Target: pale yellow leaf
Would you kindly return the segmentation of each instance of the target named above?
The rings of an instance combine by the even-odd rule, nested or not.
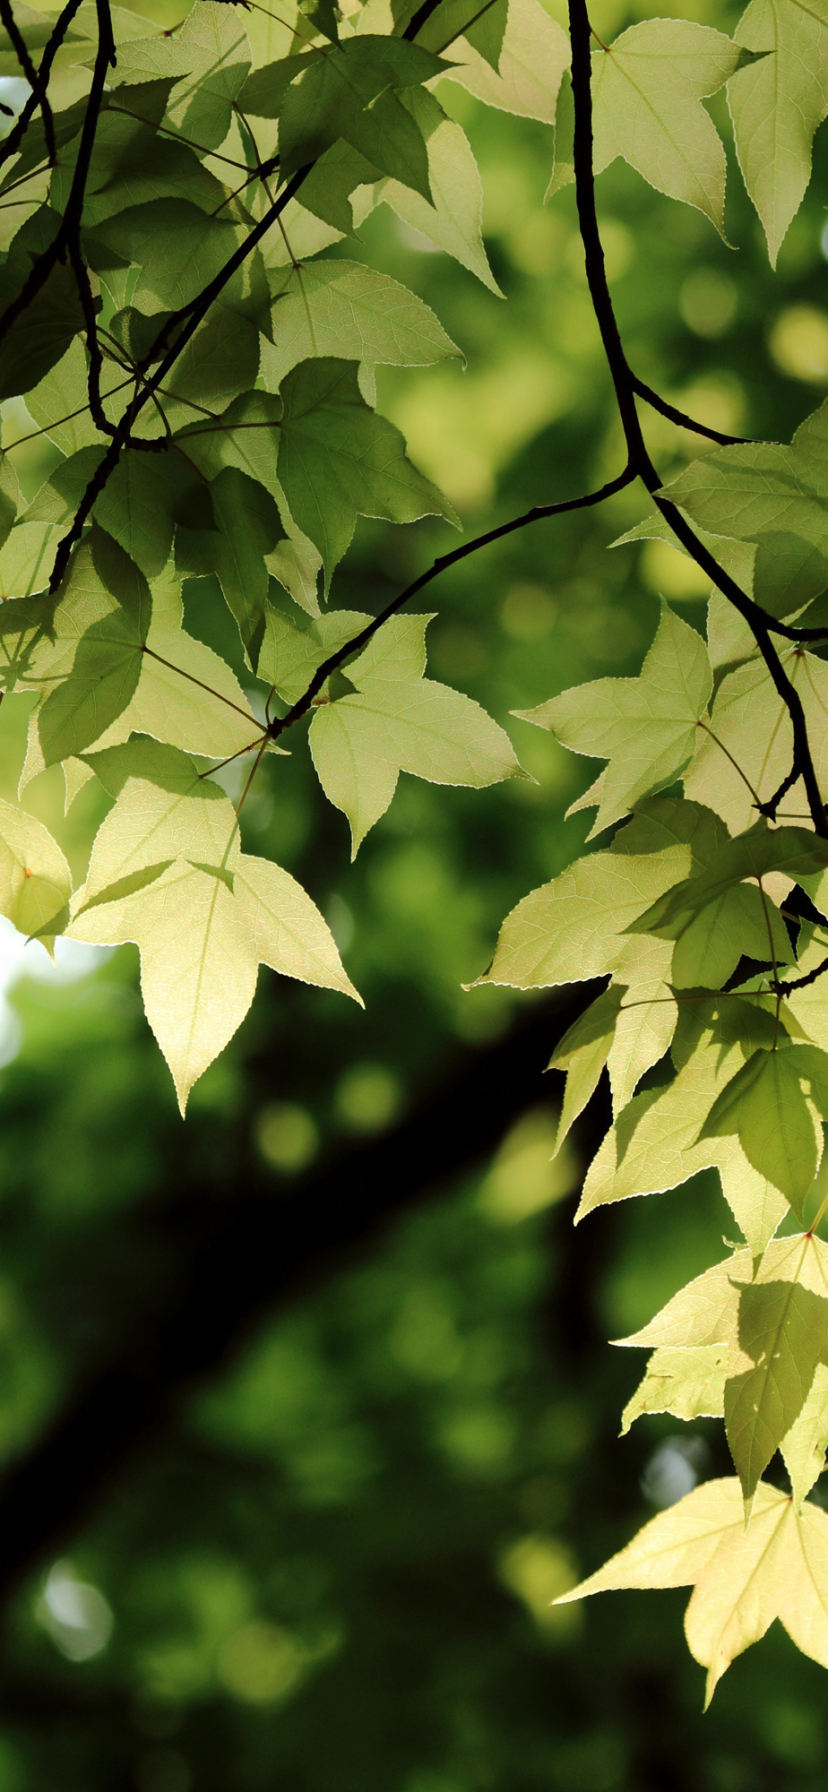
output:
[[[798,1509],[825,1466],[825,1454],[828,1443],[828,1366],[820,1362],[816,1368],[812,1386],[798,1417],[782,1442],[780,1447],[791,1482],[794,1499]]]
[[[662,1347],[654,1351],[641,1382],[623,1412],[621,1435],[626,1434],[637,1417],[647,1413],[669,1413],[686,1421],[701,1416],[721,1417],[724,1410],[724,1388],[729,1369],[730,1354],[726,1347],[717,1344],[685,1349]]]
[[[693,1657],[708,1670],[705,1705],[709,1704],[718,1681],[737,1655],[763,1637],[779,1611],[784,1583],[790,1564],[791,1525],[797,1522],[789,1497],[759,1482],[748,1528],[741,1521],[728,1529],[698,1579],[685,1616],[685,1634]],[[828,1534],[828,1519],[822,1517]]]
[[[737,1047],[724,1052],[703,1047],[689,1060],[665,1089],[636,1097],[606,1135],[587,1173],[576,1222],[599,1205],[675,1188],[698,1171],[726,1160],[731,1139],[698,1139],[700,1120],[743,1060]]]
[[[568,38],[560,26],[537,0],[510,0],[498,72],[463,38],[450,47],[447,55],[459,65],[449,78],[457,81],[487,105],[554,125],[558,93],[563,73],[570,60]]]
[[[675,1587],[695,1583],[714,1556],[723,1540],[744,1528],[743,1500],[738,1479],[729,1477],[705,1482],[646,1524],[629,1545],[578,1586],[558,1598],[561,1604],[602,1591],[639,1587],[646,1588]],[[754,1511],[775,1510],[784,1497],[760,1482]]]
[[[0,911],[26,936],[38,934],[54,919],[56,932],[61,931],[72,884],[71,874],[63,852],[44,825],[29,813],[0,798]],[[51,950],[51,936],[45,935],[43,942]]]

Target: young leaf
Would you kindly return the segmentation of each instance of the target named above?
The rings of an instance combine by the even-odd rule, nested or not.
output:
[[[712,676],[705,646],[698,633],[663,606],[658,630],[638,678],[607,678],[576,687],[530,711],[513,712],[522,719],[551,729],[563,745],[576,752],[606,758],[610,761],[603,779],[599,807],[590,838],[624,815],[642,798],[673,782],[691,759],[698,734],[697,724],[706,711],[712,689]]]
[[[751,0],[736,29],[735,41],[769,54],[739,70],[728,82],[728,96],[738,156],[745,183],[765,230],[771,263],[775,266],[779,247],[806,191],[811,171],[811,151],[814,132],[828,113],[828,13],[823,0],[805,5],[799,0]]]
[[[429,617],[391,618],[358,659],[347,666],[347,678],[357,690],[316,709],[310,729],[311,754],[325,793],[347,816],[351,827],[354,857],[367,831],[388,807],[401,770],[434,782],[482,787],[522,773],[507,735],[471,698],[424,678],[424,629]]]

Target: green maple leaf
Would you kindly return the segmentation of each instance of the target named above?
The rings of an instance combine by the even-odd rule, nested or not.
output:
[[[310,728],[310,746],[317,773],[328,798],[349,817],[354,857],[363,837],[390,805],[401,770],[437,783],[482,787],[523,773],[507,735],[471,698],[423,677],[425,662],[425,631],[429,616],[393,617],[347,668],[347,679],[355,690],[317,708]]]
[[[746,185],[766,232],[771,263],[775,265],[779,247],[802,200],[810,178],[812,142],[815,130],[828,114],[828,12],[824,0],[751,0],[737,27],[734,39],[754,50],[771,52],[760,60],[738,71],[729,81],[728,94],[738,157]]]
[[[607,678],[574,688],[530,711],[513,711],[516,716],[552,730],[563,745],[575,751],[610,760],[600,780],[600,793],[595,785],[578,806],[589,800],[599,803],[590,838],[628,813],[637,801],[672,783],[688,764],[696,744],[699,720],[705,715],[712,690],[712,675],[706,648],[699,635],[664,605],[658,630],[638,678]]]

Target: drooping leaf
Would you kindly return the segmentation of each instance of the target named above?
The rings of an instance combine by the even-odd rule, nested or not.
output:
[[[233,466],[224,468],[210,485],[213,528],[197,531],[179,527],[176,537],[176,561],[181,570],[193,574],[216,572],[228,605],[238,625],[243,644],[255,671],[264,633],[269,579],[267,557],[285,537],[276,502],[263,486]]]
[[[454,43],[447,52],[454,65],[449,78],[457,81],[486,104],[522,116],[538,119],[547,124],[554,124],[557,98],[563,72],[569,61],[569,45],[564,31],[536,0],[509,0],[508,16],[497,66],[475,39],[476,26],[467,31],[464,39]],[[494,7],[479,22],[481,26],[495,12]]]
[[[355,195],[353,215],[357,228],[377,203],[384,202],[406,223],[469,270],[498,296],[503,296],[492,273],[482,239],[482,188],[478,168],[468,140],[459,124],[448,118],[432,93],[425,89],[413,88],[405,94],[405,103],[415,118],[426,142],[431,204],[409,186],[395,180],[385,180],[372,187],[359,188]]]
[[[614,1113],[618,1113],[630,1101],[644,1073],[661,1060],[672,1041],[679,1011],[670,983],[673,948],[669,942],[642,938],[629,941],[621,950],[615,972],[615,982],[626,985],[626,993],[617,1021],[608,1061]]]
[[[751,0],[736,29],[735,41],[768,55],[739,70],[729,81],[728,94],[738,157],[746,185],[766,232],[771,263],[775,265],[779,247],[800,204],[810,179],[812,142],[815,130],[828,114],[828,13],[822,0],[805,5],[799,0]]]

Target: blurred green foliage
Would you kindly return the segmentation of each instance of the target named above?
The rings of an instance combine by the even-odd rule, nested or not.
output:
[[[552,1089],[485,1170],[403,1220],[389,1236],[251,1337],[213,1383],[182,1396],[165,1437],[138,1441],[126,1477],[97,1491],[65,1551],[22,1587],[11,1610],[0,1690],[0,1792],[602,1792],[823,1792],[828,1744],[824,1678],[777,1630],[733,1670],[702,1722],[702,1672],[686,1657],[680,1633],[681,1595],[625,1594],[556,1613],[548,1601],[626,1540],[656,1502],[720,1467],[703,1422],[675,1442],[676,1423],[646,1418],[620,1443],[616,1427],[640,1365],[602,1340],[639,1326],[679,1283],[714,1259],[727,1213],[710,1176],[660,1200],[658,1233],[641,1203],[594,1216],[573,1236],[570,1225],[577,1162],[549,1171]],[[298,874],[328,915],[367,1010],[267,977],[239,1037],[196,1087],[185,1127],[140,1011],[131,947],[74,981],[28,976],[13,989],[0,1086],[0,1457],[20,1457],[157,1287],[164,1270],[139,1222],[180,1178],[208,1205],[241,1175],[247,1139],[272,1178],[273,1202],[317,1155],[384,1127],[450,1068],[459,1044],[498,1038],[522,1002],[505,989],[461,990],[485,966],[502,913],[528,888],[565,866],[588,825],[563,813],[590,777],[547,736],[514,721],[513,740],[535,780],[473,793],[407,781],[351,868],[345,822],[321,802],[302,742],[269,765],[243,816],[248,842]],[[409,283],[433,306],[469,361],[416,374],[381,370],[380,405],[406,431],[415,460],[447,489],[471,531],[599,482],[621,467],[621,442],[584,281],[571,191],[543,210],[551,147],[543,128],[488,112],[451,89],[484,169],[486,241],[505,305],[379,210],[364,227],[358,253]],[[772,276],[735,169],[728,196],[729,251],[701,216],[660,199],[620,163],[599,182],[599,207],[620,323],[636,370],[711,425],[785,439],[828,386],[823,139],[816,144],[818,177]],[[698,574],[663,544],[605,551],[646,509],[632,489],[599,512],[537,525],[455,569],[435,589],[430,668],[479,699],[501,720],[581,679],[635,670],[654,631],[659,591],[701,621]],[[447,542],[446,527],[428,521],[402,532],[364,521],[333,589],[337,604],[373,609]],[[666,478],[700,446],[655,416],[648,437]],[[3,779],[13,786],[23,751],[26,705],[16,698],[3,707]],[[225,625],[217,594],[205,580],[188,592],[188,627],[210,640]],[[70,812],[71,846],[81,860],[94,818],[87,789]],[[59,797],[51,772],[31,788],[31,807],[54,820]],[[620,3],[596,8],[598,30],[624,23]],[[46,465],[29,449],[24,477],[35,488]]]

